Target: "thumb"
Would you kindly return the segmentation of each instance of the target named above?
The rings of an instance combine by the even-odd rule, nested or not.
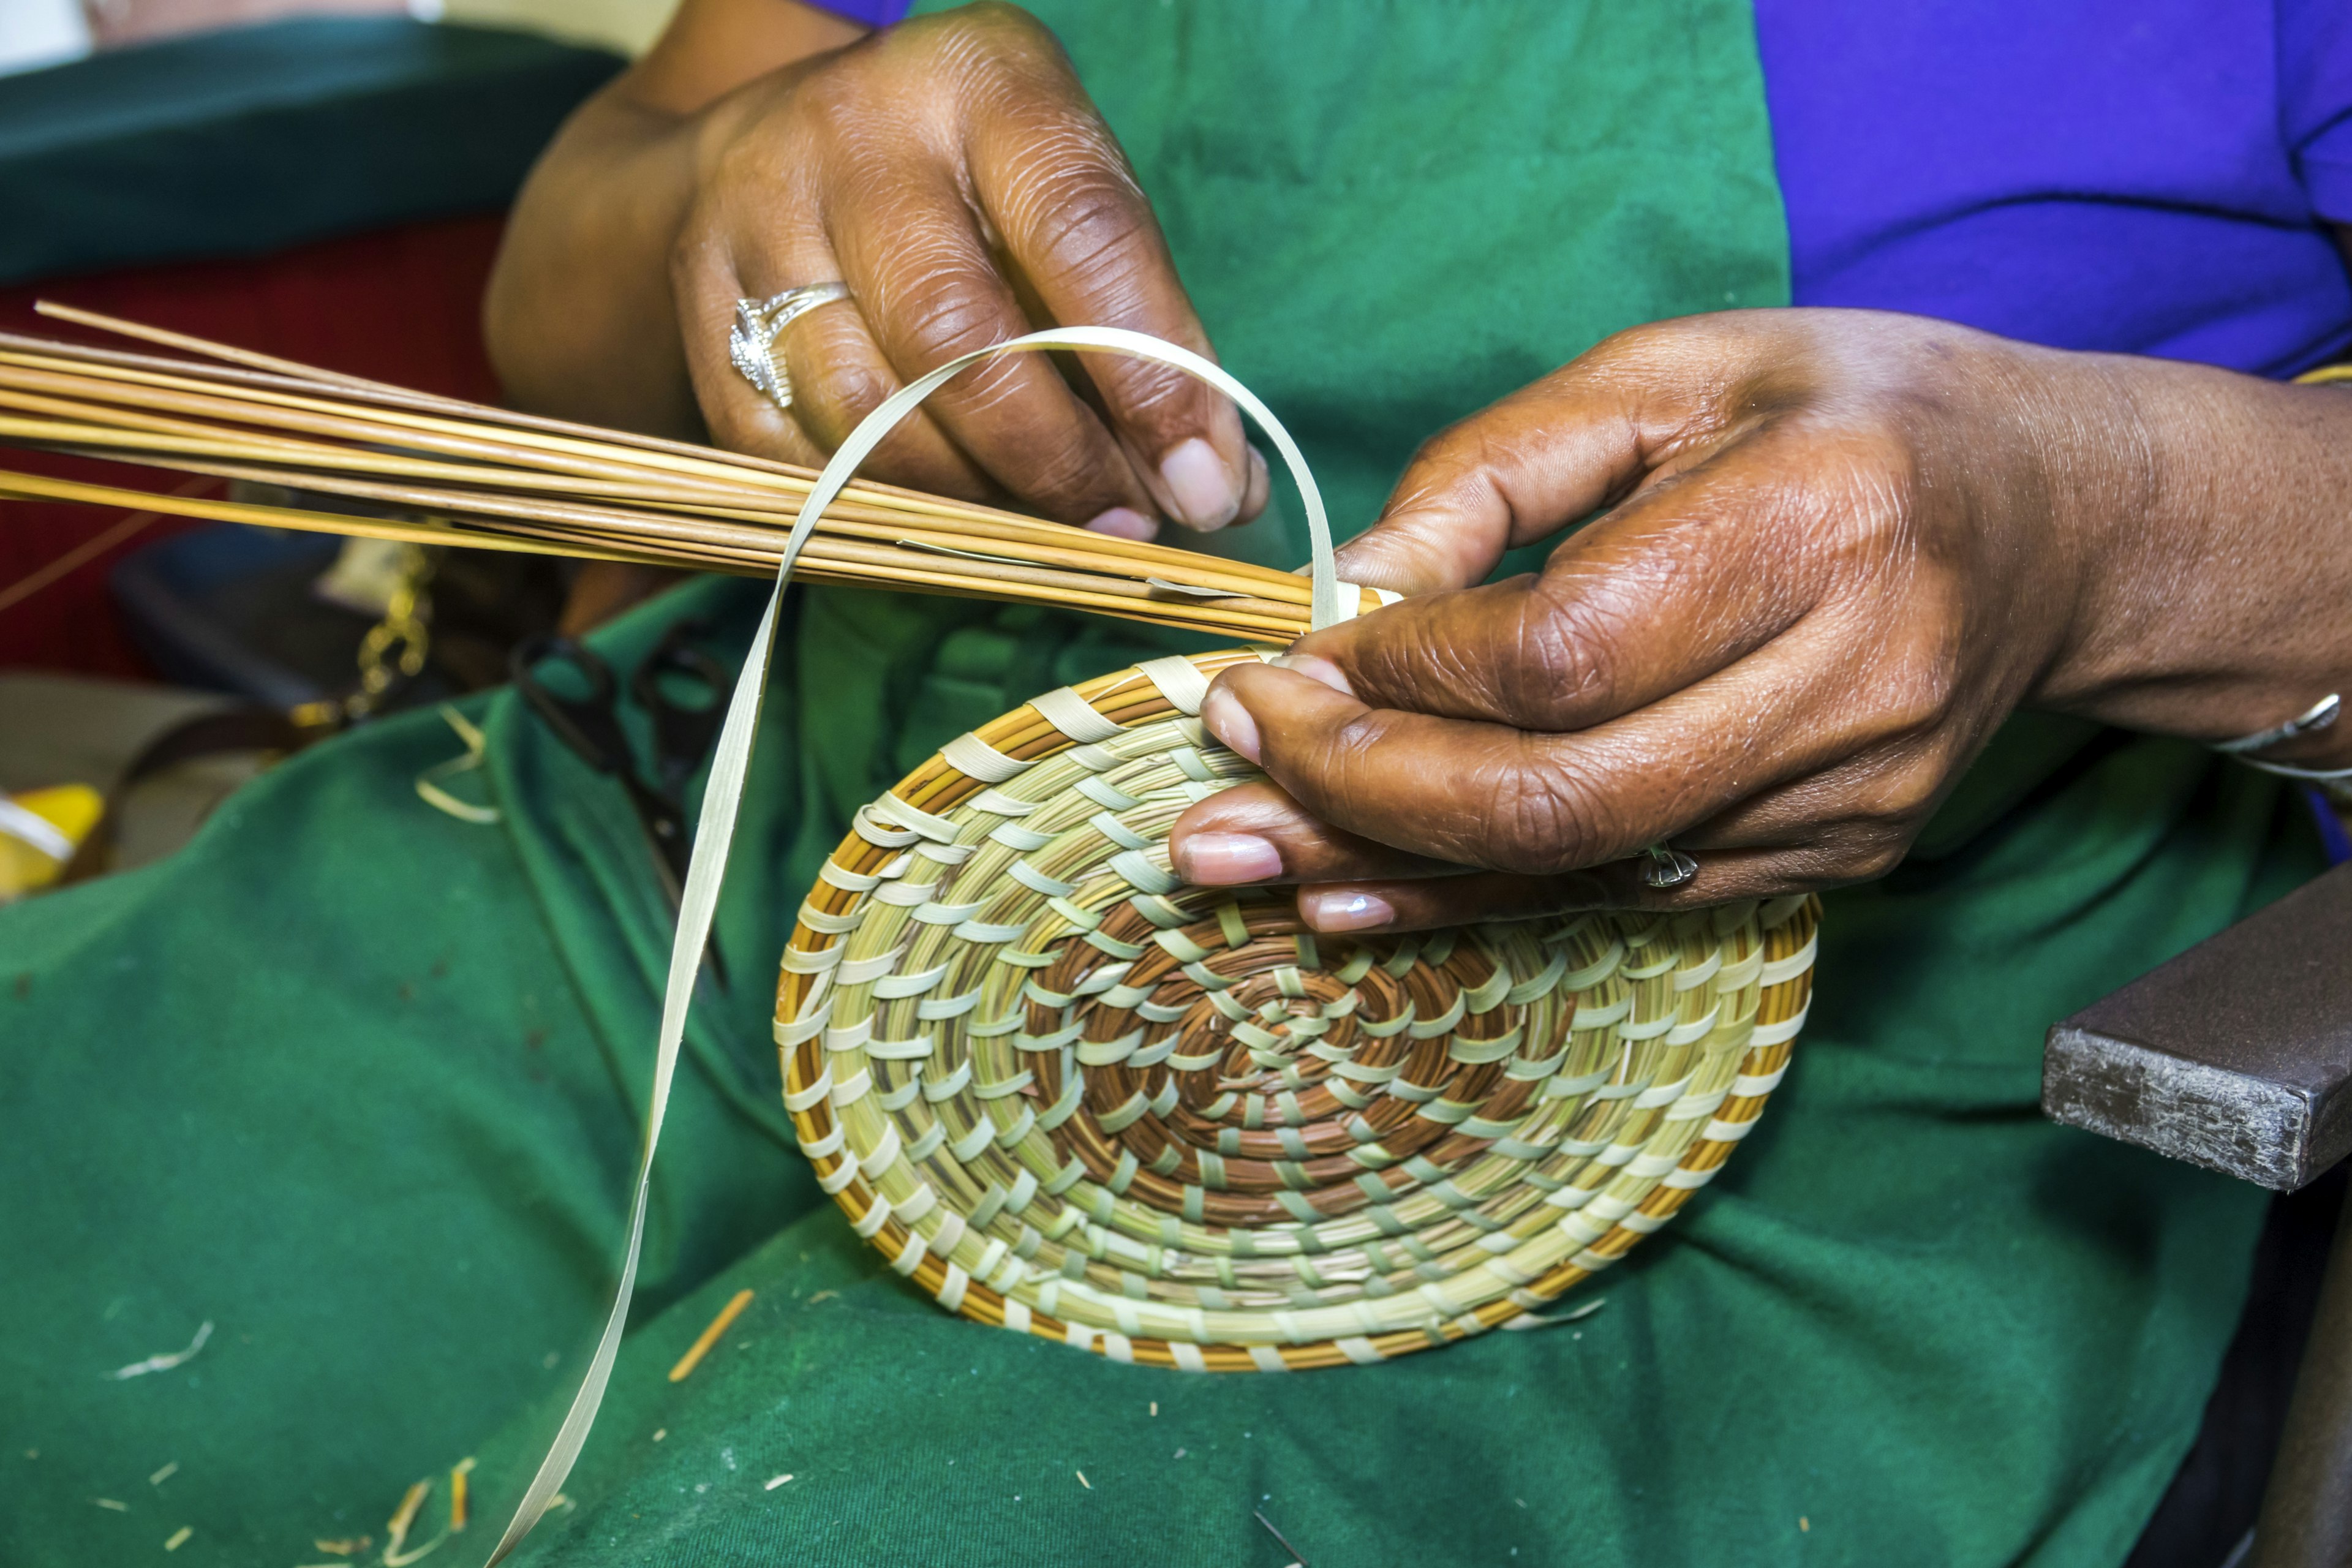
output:
[[[1727,325],[1725,318],[1699,319],[1622,331],[1564,367],[1439,433],[1423,445],[1396,486],[1378,522],[1339,552],[1339,573],[1347,580],[1410,595],[1473,586],[1488,577],[1507,550],[1549,537],[1633,492],[1654,470],[1721,434],[1729,386],[1745,374],[1752,333]]]

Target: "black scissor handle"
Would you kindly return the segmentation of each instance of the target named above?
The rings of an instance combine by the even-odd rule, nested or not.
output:
[[[509,657],[509,671],[518,692],[564,744],[598,771],[631,778],[635,769],[615,712],[615,683],[611,668],[598,654],[571,637],[548,637],[530,639],[516,647]],[[565,697],[538,679],[537,667],[551,660],[563,662],[574,669],[589,689],[585,700]]]
[[[680,791],[721,725],[732,682],[726,670],[687,640],[704,629],[692,622],[676,625],[631,678],[631,694],[646,708],[654,725],[661,788],[649,787],[640,776],[618,716],[614,671],[598,654],[572,638],[557,637],[530,639],[512,650],[509,666],[517,690],[565,745],[599,771],[615,776],[631,803],[652,858],[656,879],[673,910],[679,906],[690,858],[688,834],[680,805]],[[537,678],[536,667],[551,660],[570,665],[588,689],[585,700],[563,696]],[[689,708],[672,701],[659,682],[682,678],[706,685],[714,699],[708,708]],[[729,984],[714,932],[706,948],[712,978],[723,992]]]
[[[726,668],[694,642],[710,630],[703,621],[687,620],[674,624],[631,677],[630,693],[647,714],[652,726],[656,782],[661,790],[674,800],[682,799],[687,782],[707,757],[722,726],[734,679]],[[703,701],[692,704],[677,701],[671,692],[681,687]]]

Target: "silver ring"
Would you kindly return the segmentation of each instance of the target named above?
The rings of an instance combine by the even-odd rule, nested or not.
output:
[[[2242,757],[2247,753],[2265,749],[2286,741],[2329,728],[2336,722],[2342,710],[2342,700],[2338,693],[2330,693],[2305,712],[2281,724],[2232,740],[2213,744],[2210,749],[2227,754]]]
[[[792,288],[762,300],[738,300],[729,339],[730,359],[740,374],[781,409],[790,409],[793,395],[787,372],[772,352],[782,330],[797,318],[820,306],[849,298],[851,290],[844,281],[831,281]]]
[[[1652,889],[1667,890],[1682,887],[1695,879],[1698,869],[1697,863],[1691,856],[1664,842],[1649,847],[1646,852],[1647,859],[1641,870],[1641,879]]]

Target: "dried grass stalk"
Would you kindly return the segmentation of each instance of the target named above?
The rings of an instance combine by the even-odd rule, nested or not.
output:
[[[196,476],[261,482],[349,500],[355,512],[175,495],[0,470],[0,498],[67,501],[361,537],[671,565],[753,576],[773,575],[793,519],[816,476],[810,469],[703,447],[599,429],[418,393],[46,302],[43,313],[198,357],[169,357],[0,333],[0,444],[131,463]],[[1255,640],[1286,641],[1306,630],[1311,594],[1305,577],[1165,546],[1121,540],[994,509],[860,480],[826,510],[796,574],[815,580],[1059,606]],[[1388,596],[1357,588],[1360,611]]]

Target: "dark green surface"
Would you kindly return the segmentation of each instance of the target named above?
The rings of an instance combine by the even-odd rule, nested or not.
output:
[[[698,1012],[656,1179],[643,1310],[571,1498],[522,1554],[532,1564],[1281,1564],[1293,1560],[1250,1516],[1261,1508],[1314,1564],[2118,1563],[2187,1445],[2242,1298],[2262,1194],[2042,1121],[2035,1110],[2042,1029],[2316,868],[2273,782],[2164,742],[2088,747],[2058,726],[2019,726],[1964,787],[1929,858],[1827,904],[1815,1007],[1787,1084],[1722,1181],[1581,1299],[1606,1298],[1591,1319],[1370,1367],[1275,1378],[1196,1378],[1124,1366],[944,1317],[857,1243],[778,1135],[765,980],[802,892],[852,809],[947,738],[1038,690],[1131,655],[1125,633],[1028,614],[825,590],[796,597],[720,922],[739,994]],[[194,1525],[173,1566],[320,1562],[312,1538],[375,1534],[410,1481],[478,1454],[477,1525],[435,1563],[478,1561],[548,1438],[594,1332],[616,1253],[665,947],[663,911],[623,804],[501,696],[487,707],[500,826],[467,827],[423,806],[410,780],[457,747],[430,714],[307,755],[241,795],[186,855],[152,870],[0,912],[0,1562],[131,1561]],[[1055,16],[1136,157],[1226,358],[1300,425],[1345,527],[1361,523],[1416,436],[1640,315],[1782,298],[1782,237],[1746,13],[1736,5],[1486,6],[1509,47],[1434,27],[1434,8],[1366,6],[1361,37],[1280,4],[1090,8]],[[703,584],[635,617],[606,640],[623,664],[677,614],[718,611],[739,648],[755,589]],[[689,1383],[663,1374],[731,1290],[759,1299]],[[217,1335],[187,1367],[118,1384],[108,1369],[181,1344],[209,1318]],[[1510,159],[1575,116],[1605,129],[1548,162]],[[1455,213],[1525,220],[1497,243]],[[1417,138],[1439,136],[1465,155],[1412,163]]]
[[[877,1265],[775,1136],[762,963],[844,812],[898,767],[885,734],[911,722],[956,727],[1012,701],[982,662],[954,684],[918,673],[996,638],[937,635],[919,607],[865,595],[810,593],[794,665],[773,691],[722,932],[741,993],[698,1013],[658,1176],[641,1320],[567,1509],[525,1551],[535,1563],[1256,1563],[1285,1562],[1248,1513],[1259,1505],[1318,1563],[1579,1562],[1750,1562],[2114,1563],[2177,1461],[2237,1307],[2261,1196],[2251,1190],[2042,1122],[2034,1111],[2040,1027],[2304,875],[2313,858],[2264,780],[2165,742],[2135,742],[1942,859],[1828,901],[1816,1006],[1790,1080],[1726,1177],[1591,1294],[1608,1303],[1589,1321],[1360,1370],[1211,1380],[1131,1368],[949,1320]],[[613,1264],[663,949],[659,905],[623,805],[502,696],[488,710],[501,826],[463,826],[418,803],[409,781],[457,746],[433,715],[407,718],[298,760],[241,795],[188,853],[152,869],[0,912],[0,1559],[76,1564],[147,1550],[192,1523],[179,1563],[307,1562],[310,1538],[376,1532],[410,1480],[478,1452],[482,1515],[520,1486],[578,1370]],[[610,649],[625,662],[672,615],[717,606],[740,643],[749,589],[711,584],[623,626]],[[761,1298],[688,1384],[663,1373],[739,1285]],[[187,1367],[118,1384],[108,1370],[184,1343],[208,1319],[216,1336]],[[812,693],[824,693],[831,761],[807,760]]]
[[[621,67],[615,56],[524,34],[387,17],[291,21],[169,40],[0,79],[0,285],[131,264],[262,254],[298,243],[430,217],[503,209],[565,114]]]
[[[1657,319],[1789,300],[1784,226],[1748,9],[1738,0],[1652,0],[1618,5],[1551,0],[1350,0],[1343,26],[1317,0],[1206,0],[1105,5],[1087,0],[1037,0],[1139,173],[1222,362],[1273,407],[1305,448],[1340,534],[1367,526],[1416,446],[1441,427],[1545,374],[1612,331]],[[1306,535],[1294,510],[1223,539],[1219,545],[1286,569],[1306,558]]]

